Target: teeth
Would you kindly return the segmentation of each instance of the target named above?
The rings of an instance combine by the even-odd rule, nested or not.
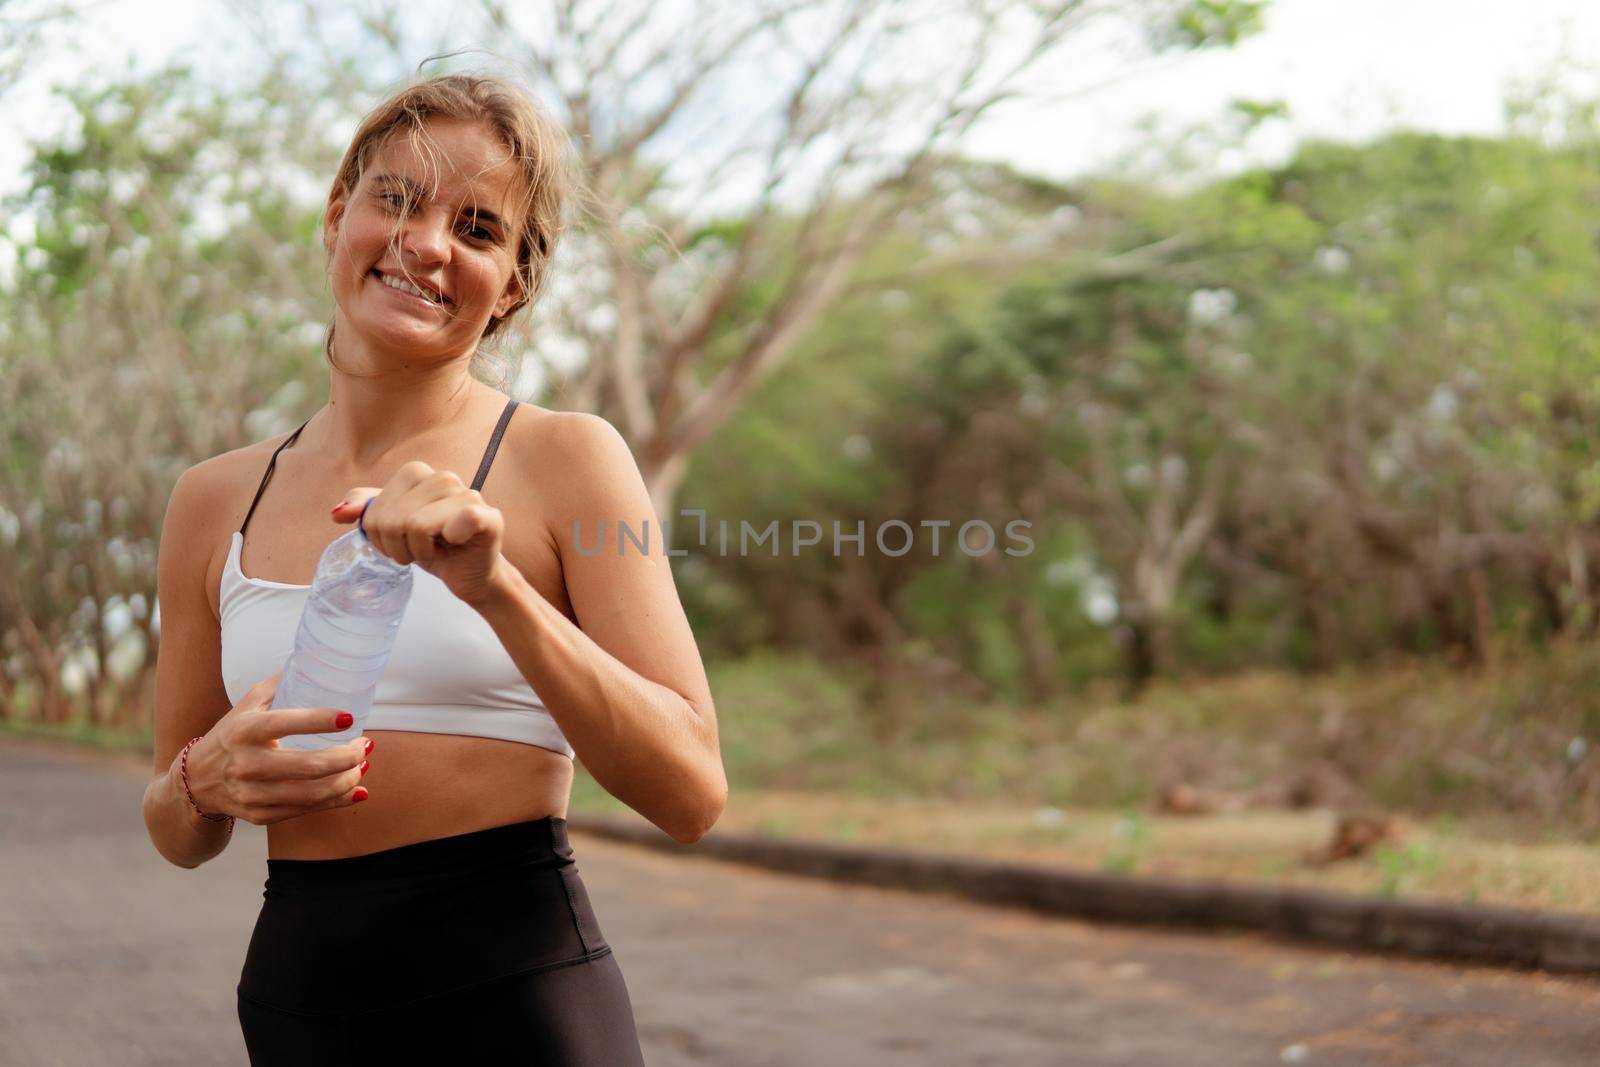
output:
[[[382,282],[390,287],[419,297],[431,303],[437,304],[441,301],[431,293],[427,292],[412,284],[401,279],[395,278],[380,272],[379,277]]]

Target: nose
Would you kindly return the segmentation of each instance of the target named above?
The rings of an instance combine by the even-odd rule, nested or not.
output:
[[[422,266],[435,266],[441,264],[448,258],[449,240],[448,224],[441,212],[434,210],[420,210],[407,219],[400,238],[402,251]]]

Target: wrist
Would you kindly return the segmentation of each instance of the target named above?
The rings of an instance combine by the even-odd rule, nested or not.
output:
[[[229,832],[233,829],[234,816],[201,808],[193,793],[193,785],[189,772],[193,767],[192,759],[193,751],[205,740],[203,735],[190,740],[174,762],[173,772],[168,775],[176,779],[176,786],[183,798],[183,806],[188,824],[199,832],[207,825],[225,824]]]
[[[502,554],[497,556],[487,584],[487,590],[481,599],[471,605],[481,614],[492,621],[494,615],[503,613],[515,605],[525,580],[517,569]]]
[[[167,775],[169,789],[182,816],[183,824],[197,834],[203,834],[207,827],[215,824],[204,818],[189,800],[184,788],[180,771],[180,757],[175,757]]]

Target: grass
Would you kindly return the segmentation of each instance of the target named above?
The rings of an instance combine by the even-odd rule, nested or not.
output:
[[[977,856],[1084,870],[1310,888],[1420,900],[1490,904],[1600,915],[1600,850],[1577,844],[1522,844],[1481,839],[1455,825],[1414,824],[1410,841],[1327,867],[1307,866],[1302,857],[1328,842],[1336,816],[1326,811],[1244,813],[1224,816],[1180,817],[1116,809],[1036,808],[1000,802],[958,802],[920,798],[871,797],[850,793],[735,788],[716,830]],[[601,790],[586,774],[579,774],[570,811],[639,817]]]
[[[1095,691],[1049,706],[1024,709],[974,706],[935,689],[879,695],[895,705],[886,737],[883,712],[864,696],[862,679],[812,661],[767,653],[712,667],[724,759],[733,793],[721,830],[977,854],[1088,869],[1306,887],[1388,896],[1600,913],[1600,680],[1600,650],[1576,646],[1502,656],[1495,671],[1465,672],[1427,663],[1312,678],[1271,671],[1155,686],[1137,704]],[[1343,800],[1303,810],[1270,808],[1199,817],[1161,815],[1152,804],[1162,783],[1178,782],[1237,792],[1266,789],[1314,763],[1334,770],[1351,788]],[[1341,805],[1404,814],[1413,829],[1407,840],[1325,868],[1308,865],[1304,856],[1328,844]],[[572,810],[627,812],[580,773]]]
[[[1476,834],[1511,840],[1600,842],[1600,649],[1578,646],[1505,657],[1495,672],[1468,673],[1429,663],[1311,678],[1276,671],[1156,685],[1135,704],[1095,691],[1035,708],[976,705],[936,686],[864,696],[865,684],[848,673],[805,659],[766,654],[712,667],[724,761],[735,787],[980,801],[1009,800],[1032,806],[1146,809],[1163,785],[1176,783],[1241,793],[1282,789],[1315,769],[1341,786],[1319,803],[1357,805],[1470,826]]]
[[[20,723],[0,717],[0,736],[7,736],[69,742],[99,749],[118,751],[153,751],[154,729],[114,730],[80,721],[65,723]]]

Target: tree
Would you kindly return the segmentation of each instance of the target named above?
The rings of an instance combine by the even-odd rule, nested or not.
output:
[[[1266,3],[1244,0],[716,0],[674,5],[638,0],[552,0],[531,6],[484,0],[482,36],[514,63],[573,133],[590,197],[547,301],[558,332],[576,340],[580,357],[557,362],[548,344],[534,351],[554,403],[600,413],[615,422],[634,449],[659,514],[666,515],[692,455],[746,402],[753,388],[789,357],[801,337],[839,300],[868,251],[894,232],[898,212],[926,197],[938,156],[956,151],[990,113],[1034,94],[1067,95],[1093,86],[1063,86],[1045,73],[1091,30],[1108,30],[1144,57],[1234,43],[1260,27]],[[361,21],[395,59],[408,51],[407,23],[398,4],[368,7]]]
[[[76,88],[66,94],[77,115],[76,128],[36,148],[24,192],[5,206],[17,266],[0,314],[0,668],[8,710],[26,689],[31,717],[60,722],[82,709],[91,722],[118,726],[138,722],[156,644],[155,557],[166,502],[180,472],[199,460],[285,429],[308,369],[321,358],[318,342],[326,314],[314,239],[314,215],[299,210],[285,191],[294,162],[283,158],[284,131],[305,127],[292,99],[264,90],[238,100],[197,83],[189,71],[179,67],[129,82]],[[75,674],[86,696],[77,710],[64,685]]]

